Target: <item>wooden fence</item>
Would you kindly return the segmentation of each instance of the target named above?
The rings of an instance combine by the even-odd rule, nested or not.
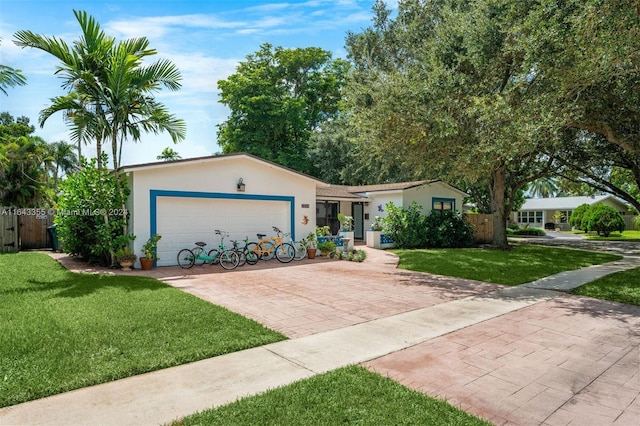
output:
[[[21,250],[51,248],[51,241],[49,236],[48,229],[53,223],[53,215],[49,214],[48,210],[27,208],[19,209],[0,207],[0,252],[16,252]]]
[[[634,221],[634,219],[638,216],[630,215],[623,215],[623,218],[625,222],[625,229],[628,230],[635,230],[639,228],[635,226]]]
[[[493,243],[493,216],[490,214],[465,214],[465,217],[472,226],[474,230],[474,238],[476,242],[481,243]]]
[[[7,209],[0,207],[0,253],[6,253],[17,252],[19,249],[19,231],[18,216],[9,213]]]
[[[46,213],[31,215],[23,215],[19,216],[19,226],[20,250],[34,249],[51,248],[51,242],[49,237],[47,228],[53,224],[53,216]]]

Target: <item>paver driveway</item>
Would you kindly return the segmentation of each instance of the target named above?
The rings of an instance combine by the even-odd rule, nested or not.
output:
[[[602,301],[550,291],[551,296],[535,301],[530,305],[367,362],[365,366],[415,389],[440,398],[500,425],[637,425],[640,417],[640,307]],[[293,338],[326,331],[491,292],[501,287],[490,284],[397,270],[395,257],[385,252],[370,250],[365,263],[317,260],[287,265],[267,263],[230,272],[221,272],[219,268],[183,271],[178,268],[157,268],[152,274],[176,287],[252,318]]]
[[[323,259],[307,260],[283,265],[274,260],[236,269],[230,272],[222,272],[218,266],[195,267],[188,272],[194,273],[212,271],[204,274],[183,276],[180,268],[159,268],[154,271],[160,279],[178,288],[253,319],[292,338],[300,337],[364,322],[495,290],[501,286],[469,280],[428,275],[395,269],[397,262],[397,256],[378,250],[368,250],[367,262],[359,263]]]

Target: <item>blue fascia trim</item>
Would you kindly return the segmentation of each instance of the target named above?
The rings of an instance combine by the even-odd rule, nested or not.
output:
[[[289,202],[290,208],[290,213],[291,233],[295,237],[295,197],[291,196],[286,196],[230,193],[204,192],[165,190],[152,190],[150,192],[150,235],[157,234],[157,197],[164,197],[193,198],[216,199],[227,199],[265,201],[280,201]]]
[[[452,210],[455,211],[456,209],[456,199],[454,198],[441,198],[435,197],[433,198],[432,199],[432,210],[434,210],[435,204],[435,203],[442,202],[451,202],[452,204]]]

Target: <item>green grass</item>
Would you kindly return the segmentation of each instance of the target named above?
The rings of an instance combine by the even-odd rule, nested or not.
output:
[[[214,305],[153,279],[144,277],[94,275],[70,273],[48,256],[41,253],[0,254],[0,378],[0,406],[6,406],[74,389],[286,339],[283,335],[268,329],[253,321]]]
[[[640,268],[618,272],[601,278],[595,281],[586,284],[575,289],[571,293],[573,294],[617,302],[636,305],[640,305]]]
[[[404,269],[507,285],[517,285],[529,282],[564,271],[577,269],[621,259],[621,256],[588,252],[578,250],[530,245],[519,245],[508,251],[472,248],[464,249],[392,250],[400,256],[399,267]]]
[[[190,416],[173,425],[255,425],[333,425],[346,424],[369,425],[488,425],[491,424],[462,411],[443,401],[431,398],[419,392],[411,390],[391,380],[357,366],[351,366],[320,375],[254,396],[241,399],[233,403]]]
[[[586,235],[588,240],[607,241],[623,241],[636,242],[640,241],[640,231],[627,230],[621,233],[619,232],[613,232],[606,238],[602,236],[598,236],[594,233]]]

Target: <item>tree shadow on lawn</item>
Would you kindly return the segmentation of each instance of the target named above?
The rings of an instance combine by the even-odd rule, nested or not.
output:
[[[84,297],[104,290],[108,288],[117,288],[126,292],[163,290],[172,287],[153,278],[146,277],[120,276],[97,274],[93,274],[66,272],[63,279],[48,281],[33,279],[28,279],[23,287],[0,290],[0,294],[36,293],[34,292],[53,293],[53,297],[67,298]]]

